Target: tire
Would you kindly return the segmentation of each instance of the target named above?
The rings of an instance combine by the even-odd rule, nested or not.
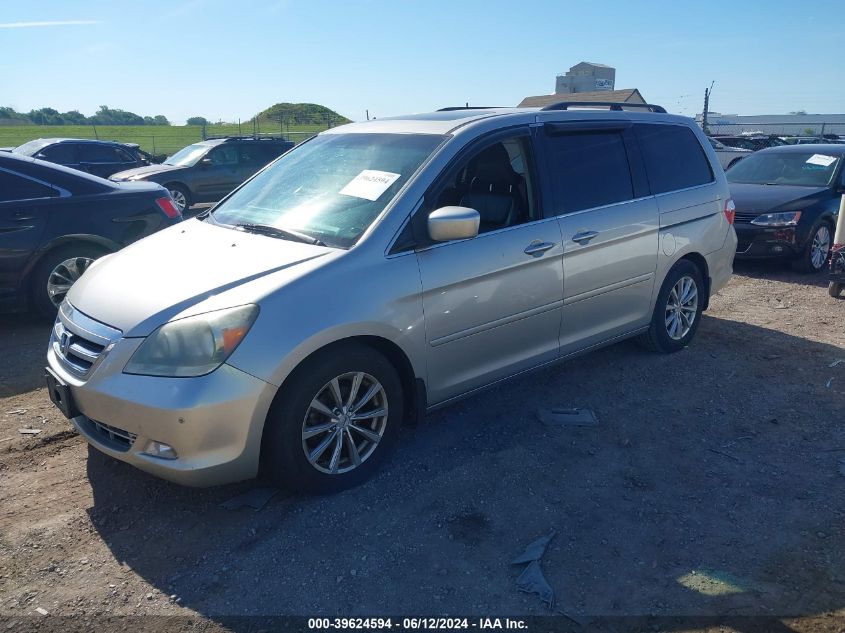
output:
[[[278,484],[288,489],[322,494],[340,491],[360,484],[371,476],[394,445],[403,420],[404,396],[400,379],[394,366],[383,356],[367,346],[351,343],[329,347],[307,359],[283,385],[268,415],[262,440],[262,472]],[[385,410],[386,415],[355,420],[348,417],[357,407],[357,412],[367,414]],[[341,397],[341,404],[333,395],[332,383],[336,378]],[[355,451],[360,462],[356,466],[350,441],[354,439]],[[349,398],[356,381],[360,381],[355,397]],[[361,402],[371,391],[376,392],[369,400]],[[351,400],[353,407],[346,411]]]
[[[806,273],[817,273],[824,269],[827,263],[830,253],[830,249],[832,245],[832,235],[830,226],[827,222],[820,221],[813,226],[810,232],[810,237],[805,248],[799,256],[792,261],[792,266],[796,271]],[[820,249],[824,249],[824,254],[819,253]],[[825,242],[827,246],[825,250],[824,246]]]
[[[192,203],[191,195],[187,187],[179,183],[169,183],[164,186],[169,192],[180,212],[183,213],[189,209]]]
[[[828,291],[830,296],[834,298],[838,298],[841,294],[845,285],[840,282],[834,282],[829,282]]]
[[[689,260],[682,259],[671,268],[663,282],[658,295],[649,329],[639,337],[638,341],[647,348],[660,353],[674,353],[684,348],[693,338],[698,328],[705,299],[703,278],[700,269]],[[688,288],[681,297],[683,309],[675,308],[678,289]],[[694,295],[689,295],[694,289]]]
[[[30,294],[33,306],[40,315],[48,319],[55,319],[58,310],[58,306],[64,298],[71,286],[75,282],[94,260],[108,253],[105,249],[85,243],[67,245],[47,253],[36,265],[30,278]]]

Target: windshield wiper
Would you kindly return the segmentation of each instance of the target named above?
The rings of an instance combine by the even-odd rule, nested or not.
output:
[[[321,241],[311,236],[287,229],[283,229],[269,225],[249,223],[238,223],[233,226],[238,230],[256,233],[278,238],[320,246],[327,246]]]

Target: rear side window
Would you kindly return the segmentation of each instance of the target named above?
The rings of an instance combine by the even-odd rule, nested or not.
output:
[[[44,198],[56,196],[57,192],[52,188],[16,174],[2,170],[0,170],[0,202]]]
[[[549,171],[559,214],[577,211],[632,200],[634,196],[630,168],[622,133],[617,131],[553,134],[546,135]]]
[[[124,159],[120,158],[115,148],[109,146],[92,144],[80,145],[80,161],[96,163],[109,163],[120,162]]]
[[[694,132],[685,126],[657,124],[636,124],[635,130],[641,149],[652,194],[659,194],[705,184],[713,181],[714,177],[710,164]]]

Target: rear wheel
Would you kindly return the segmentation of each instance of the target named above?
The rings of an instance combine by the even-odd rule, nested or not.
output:
[[[264,432],[262,451],[263,470],[275,481],[289,489],[321,493],[335,492],[357,485],[371,476],[395,443],[402,421],[404,408],[402,388],[398,374],[390,362],[379,353],[363,345],[350,344],[330,347],[308,359],[282,387],[283,391],[271,409]]]
[[[830,227],[826,222],[822,221],[817,224],[812,228],[809,241],[803,252],[793,262],[793,267],[800,272],[811,273],[816,273],[821,271],[826,265],[832,243]]]
[[[108,252],[103,249],[87,244],[65,246],[46,254],[34,269],[31,279],[31,296],[34,307],[43,316],[50,319],[54,319],[58,311],[58,307],[65,298],[71,287],[82,275],[95,260]]]
[[[639,341],[648,348],[661,353],[670,353],[678,351],[687,345],[695,335],[699,324],[705,298],[703,278],[698,267],[689,260],[680,260],[671,268],[662,285],[658,295],[651,323],[647,332],[640,336]]]

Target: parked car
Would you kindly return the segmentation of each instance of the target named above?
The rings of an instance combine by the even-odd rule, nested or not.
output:
[[[144,180],[160,183],[166,187],[182,212],[195,203],[218,201],[267,164],[293,147],[294,143],[276,138],[231,137],[204,141],[186,147],[168,158],[161,164],[124,171],[113,175],[111,179],[119,182]]]
[[[818,272],[824,268],[828,257],[838,214],[840,197],[845,191],[845,174],[842,167],[845,146],[834,144],[818,145],[792,145],[761,150],[729,170],[727,175],[736,208],[735,225],[738,237],[737,258],[767,258],[774,257],[791,259],[797,269],[807,272]]]
[[[49,138],[34,140],[14,148],[14,153],[47,161],[83,171],[104,178],[123,170],[144,166],[149,163],[131,145],[109,141],[78,139]]]
[[[735,147],[729,147],[711,137],[707,137],[718,158],[722,168],[726,170],[737,163],[744,158],[751,154],[751,150]]]
[[[0,303],[16,307],[29,301],[43,315],[54,318],[58,307],[72,285],[94,260],[182,219],[164,187],[151,184],[118,184],[51,163],[10,153],[1,153],[0,158]]]
[[[785,136],[781,137],[785,144],[790,145],[824,144],[829,143],[826,138],[818,136]]]
[[[252,478],[260,469],[290,488],[326,492],[353,486],[371,474],[395,442],[402,422],[517,374],[632,336],[658,352],[676,352],[692,341],[711,296],[728,282],[736,245],[727,180],[703,132],[690,120],[644,104],[645,112],[584,109],[569,112],[565,103],[538,109],[459,109],[352,124],[331,129],[298,146],[225,198],[215,208],[93,264],[63,302],[48,349],[48,385],[54,401],[91,444],[107,454],[167,479],[196,486]]]
[[[777,136],[761,135],[716,135],[712,137],[727,147],[745,149],[752,151],[756,151],[764,148],[780,146],[786,143]]]

